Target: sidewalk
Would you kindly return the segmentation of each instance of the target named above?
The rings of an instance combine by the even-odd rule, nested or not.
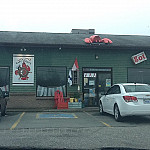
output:
[[[85,112],[83,111],[90,112],[98,112],[99,110],[99,108],[97,107],[87,107],[83,108],[77,108],[63,109],[51,109],[37,108],[31,108],[33,109],[29,108],[31,109],[21,108],[20,109],[18,108],[14,109],[16,108],[9,108],[8,107],[7,112]]]

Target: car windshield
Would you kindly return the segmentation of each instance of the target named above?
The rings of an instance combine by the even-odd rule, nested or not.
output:
[[[150,86],[148,85],[138,85],[134,84],[136,85],[123,85],[125,89],[126,92],[150,92]]]

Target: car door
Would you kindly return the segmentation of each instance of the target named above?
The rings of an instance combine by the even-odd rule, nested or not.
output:
[[[109,100],[111,99],[113,91],[113,87],[111,87],[107,92],[103,98],[103,107],[104,111],[108,112],[110,106],[109,105]]]
[[[113,110],[116,98],[119,96],[117,95],[121,93],[120,88],[118,85],[115,85],[111,87],[108,91],[105,98],[106,104],[106,111],[111,114],[113,114]]]
[[[114,113],[113,108],[114,110],[114,105],[116,102],[116,101],[120,95],[121,93],[120,86],[118,85],[114,85],[112,89],[112,92],[110,97],[107,102],[109,107],[108,108],[108,112],[112,114]]]

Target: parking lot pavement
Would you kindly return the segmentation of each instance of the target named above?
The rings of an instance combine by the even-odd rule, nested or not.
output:
[[[83,111],[85,112],[8,112],[5,117],[1,117],[0,122],[0,146],[16,146],[21,147],[26,146],[30,147],[35,146],[33,147],[52,148],[58,148],[87,149],[91,148],[92,149],[96,148],[117,146],[121,147],[138,148],[149,148],[150,150],[150,145],[149,141],[150,137],[149,132],[150,128],[149,123],[150,125],[150,116],[146,117],[127,117],[121,122],[116,122],[113,117],[113,116],[106,114],[104,116],[100,116],[98,112],[89,112]]]
[[[120,122],[116,122],[114,118],[115,117],[111,115],[106,113],[104,115],[100,116],[101,115],[97,112],[85,112],[87,113],[93,117],[98,120],[102,120],[100,121],[105,122],[108,124],[112,127],[138,127],[139,125],[142,126],[149,126],[150,122],[150,116],[132,116],[124,117],[122,121]]]
[[[23,112],[10,112],[5,115],[6,116],[0,117],[0,130],[5,130],[6,129],[7,130],[11,128],[12,126],[20,116],[20,114]]]
[[[139,125],[142,126],[149,126],[150,122],[150,116],[140,117],[125,117],[123,121],[121,122],[117,122],[115,121],[113,116],[108,114],[106,114],[102,116],[100,116],[98,112],[88,112],[84,111],[84,112],[57,112],[8,112],[6,116],[5,117],[1,117],[0,122],[0,130],[7,129],[12,130],[16,129],[43,128],[81,128],[100,127],[135,127]]]
[[[20,118],[23,113],[18,114],[17,117],[15,114],[14,117],[17,120],[13,119],[15,120],[14,124],[18,123],[15,128],[12,129],[31,128],[85,128],[96,127],[100,127],[107,126],[105,125],[99,121],[95,120],[94,117],[89,116],[87,113],[83,112],[72,113],[56,112],[40,112],[28,113],[26,112],[18,122],[19,117]],[[2,122],[7,120],[6,117]],[[11,125],[13,122],[12,120]],[[11,129],[13,126],[12,124],[12,126]],[[9,114],[8,115],[9,117]]]

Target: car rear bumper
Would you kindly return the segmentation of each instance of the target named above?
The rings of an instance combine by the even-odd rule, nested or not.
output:
[[[121,116],[125,116],[140,115],[150,115],[150,104],[146,105],[139,106],[137,105],[128,105],[128,106],[121,109],[120,108],[121,111],[120,112]]]

